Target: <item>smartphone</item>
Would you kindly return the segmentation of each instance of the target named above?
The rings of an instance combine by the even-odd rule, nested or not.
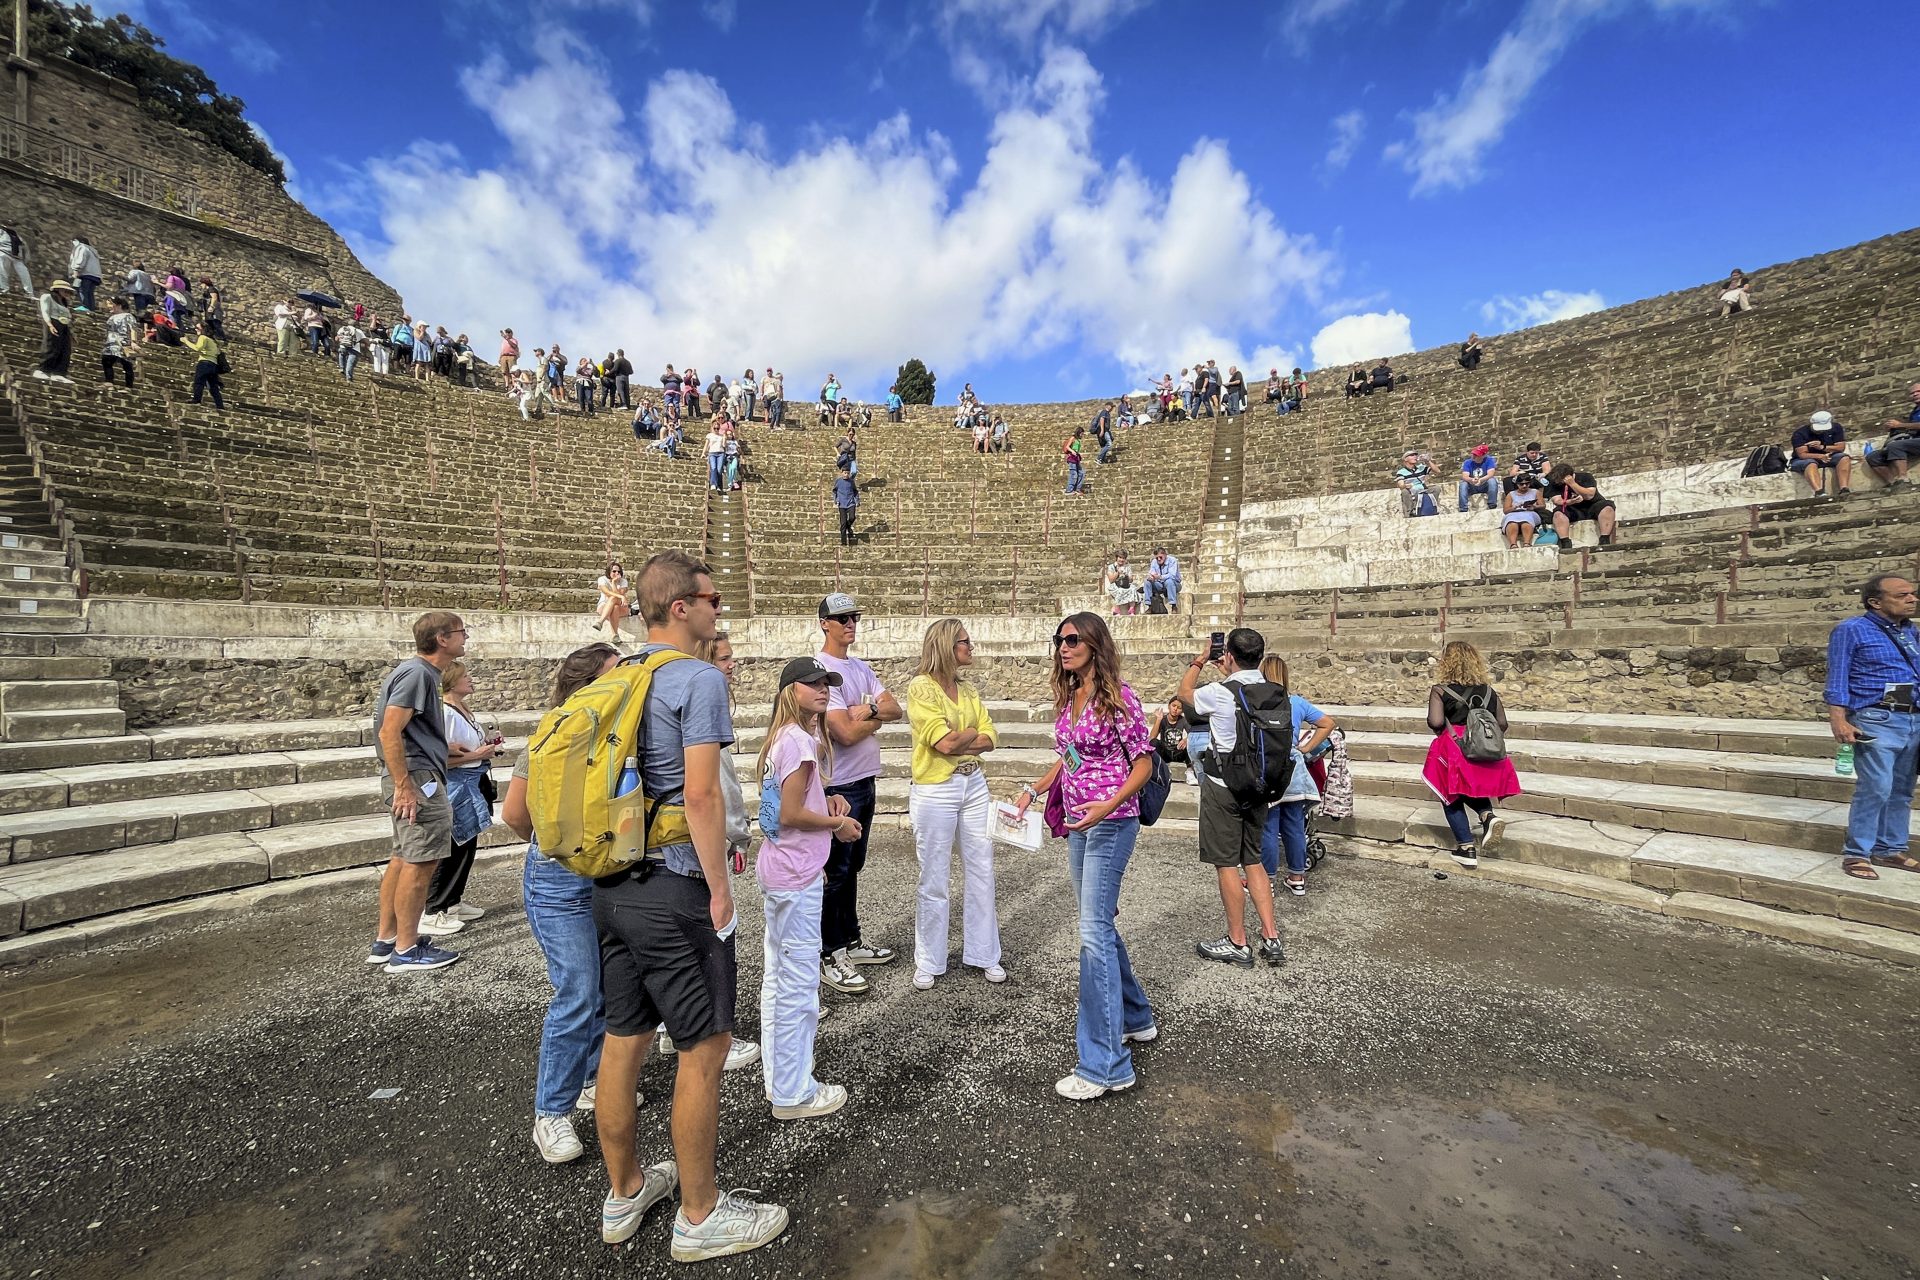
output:
[[[1221,631],[1211,631],[1209,639],[1209,659],[1216,661],[1223,657],[1225,652],[1225,633]]]

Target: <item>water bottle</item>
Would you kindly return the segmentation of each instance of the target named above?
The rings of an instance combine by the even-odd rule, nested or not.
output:
[[[1834,770],[1837,775],[1845,777],[1850,777],[1854,775],[1854,746],[1848,742],[1839,745],[1835,758]]]
[[[639,788],[641,781],[637,757],[629,756],[626,760],[614,796],[624,796]]]

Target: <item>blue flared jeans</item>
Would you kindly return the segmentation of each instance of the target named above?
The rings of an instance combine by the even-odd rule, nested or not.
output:
[[[1122,1036],[1127,1032],[1143,1030],[1154,1024],[1153,1012],[1137,981],[1116,924],[1120,887],[1140,830],[1137,818],[1103,820],[1087,831],[1068,834],[1070,874],[1078,906],[1079,982],[1076,1032],[1077,1062],[1074,1074],[1105,1087],[1129,1086],[1135,1079],[1131,1053]]]
[[[543,953],[554,992],[544,1021],[538,1057],[536,1109],[540,1115],[570,1115],[582,1087],[596,1077],[604,1030],[604,1007],[601,993],[599,940],[593,916],[593,882],[544,857],[530,844],[523,872],[523,897],[530,930]]]

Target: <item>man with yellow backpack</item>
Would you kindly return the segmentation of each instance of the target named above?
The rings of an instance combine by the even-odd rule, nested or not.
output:
[[[594,918],[600,936],[606,1031],[596,1088],[596,1125],[612,1188],[603,1205],[602,1239],[617,1244],[634,1235],[651,1206],[681,1190],[670,1253],[678,1261],[694,1261],[753,1250],[775,1239],[787,1226],[788,1211],[718,1190],[715,1167],[721,1075],[735,1027],[737,918],[730,883],[720,757],[734,738],[725,676],[686,651],[716,636],[721,600],[706,565],[683,552],[669,551],[651,557],[636,579],[640,612],[648,628],[648,644],[546,715],[529,740],[528,810],[541,852],[594,881]],[[674,1158],[641,1168],[635,1150],[637,1078],[656,1027],[663,1023],[678,1052],[673,1101]]]

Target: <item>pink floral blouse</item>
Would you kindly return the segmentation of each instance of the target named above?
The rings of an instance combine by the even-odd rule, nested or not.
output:
[[[1142,710],[1131,687],[1121,684],[1122,712],[1118,717],[1101,717],[1091,697],[1078,721],[1073,718],[1071,702],[1059,712],[1055,727],[1056,749],[1062,760],[1063,797],[1069,822],[1076,821],[1083,807],[1104,802],[1125,785],[1134,759],[1151,753],[1150,739]],[[1138,794],[1118,806],[1109,817],[1114,819],[1139,817]]]

